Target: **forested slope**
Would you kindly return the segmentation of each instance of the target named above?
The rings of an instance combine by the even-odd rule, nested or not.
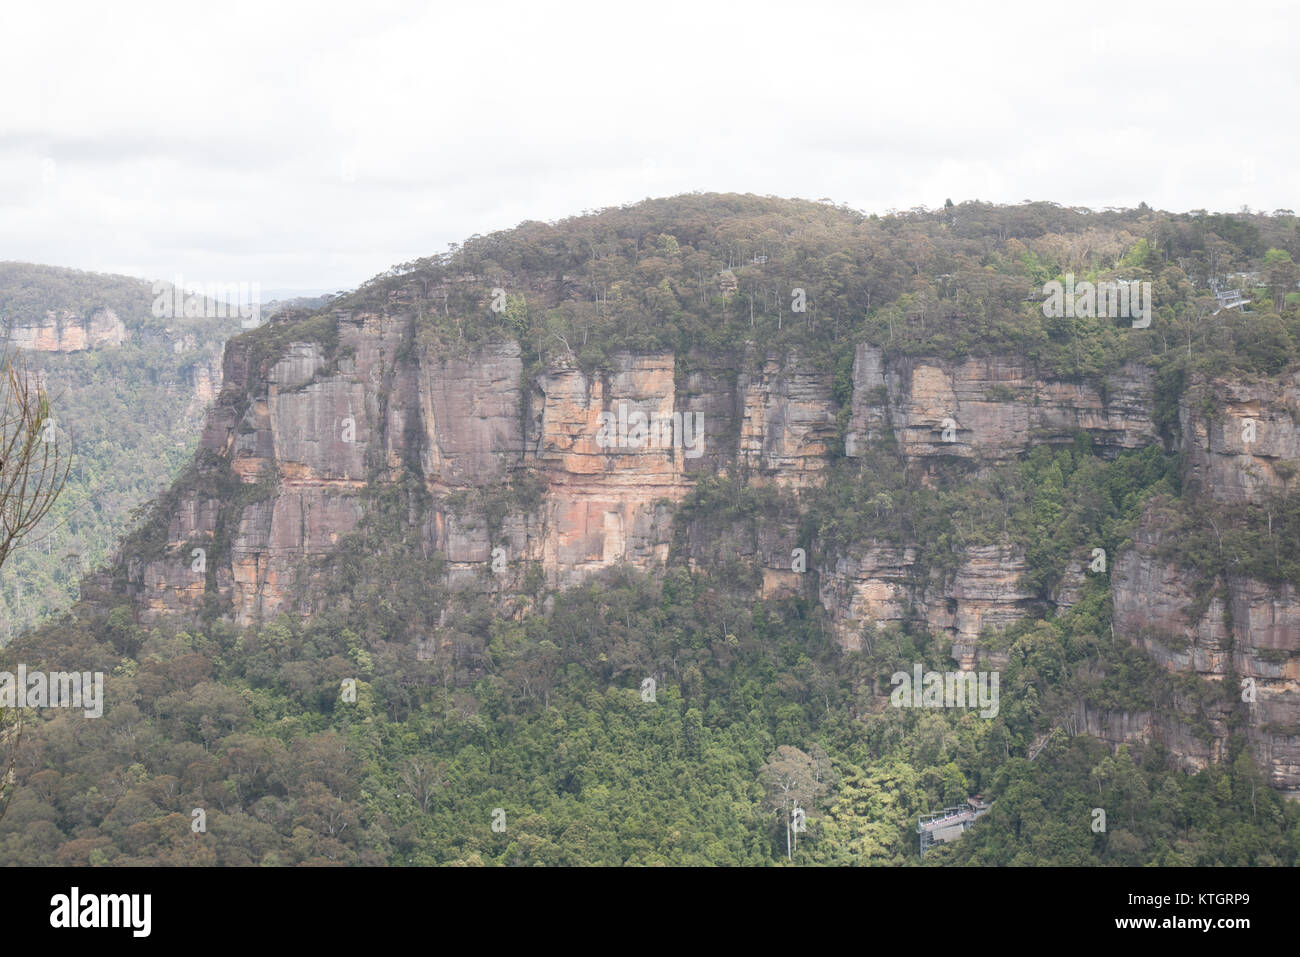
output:
[[[918,864],[916,817],[980,794],[994,806],[960,842],[927,853],[924,864],[1288,864],[1300,853],[1293,761],[1300,514],[1294,490],[1300,234],[1294,214],[1179,214],[968,204],[875,217],[814,203],[712,195],[678,197],[473,239],[443,256],[401,265],[312,317],[274,322],[227,345],[223,388],[193,460],[90,586],[75,615],[26,635],[0,659],[109,672],[105,717],[46,711],[28,721],[0,845],[4,862],[297,864],[778,863]],[[589,443],[595,412],[622,402],[704,416],[703,455],[599,453]],[[1045,316],[1042,288],[1064,277],[1153,283],[1153,322]],[[959,666],[1001,675],[998,711],[890,706],[891,675],[900,670],[951,671]],[[1210,283],[1245,287],[1251,310],[1219,309]],[[786,852],[791,794],[807,812],[807,829]],[[1243,419],[1257,423],[1258,445],[1241,447]],[[1258,682],[1258,702],[1238,695],[1243,676]]]
[[[192,456],[206,406],[220,388],[220,359],[223,342],[240,329],[239,318],[155,317],[153,284],[139,279],[22,263],[0,263],[0,339],[16,347],[32,369],[38,370],[53,401],[58,436],[73,453],[73,468],[65,491],[41,527],[13,554],[0,573],[0,643],[76,601],[81,576],[106,561],[131,523],[132,511],[166,486]]]

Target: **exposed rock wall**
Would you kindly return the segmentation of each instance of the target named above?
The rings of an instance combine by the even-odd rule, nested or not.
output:
[[[128,332],[124,324],[112,309],[100,308],[83,317],[69,310],[48,311],[42,320],[33,323],[15,324],[10,333],[12,344],[25,351],[44,352],[75,352],[93,348],[119,347],[124,341]]]
[[[1200,747],[1180,737],[1179,722],[1164,716],[1152,723],[1152,733],[1194,765],[1218,758],[1227,736],[1227,716],[1232,709],[1245,709],[1248,740],[1257,758],[1269,769],[1274,786],[1300,795],[1300,597],[1292,585],[1273,585],[1236,574],[1206,582],[1180,560],[1169,512],[1155,502],[1148,507],[1134,536],[1134,548],[1117,559],[1112,578],[1116,632],[1134,641],[1171,672],[1195,674],[1208,681],[1230,683],[1214,721],[1214,740]],[[1300,467],[1300,389],[1295,375],[1251,382],[1195,381],[1186,391],[1179,411],[1185,458],[1185,484],[1191,492],[1231,505],[1263,502],[1270,495],[1287,490]]]
[[[1300,373],[1283,378],[1253,382],[1236,382],[1219,379],[1196,383],[1188,390],[1179,412],[1184,443],[1187,454],[1187,484],[1225,503],[1258,502],[1266,493],[1292,488],[1300,458]]]
[[[618,355],[608,374],[590,374],[562,360],[526,382],[518,344],[491,343],[460,355],[415,346],[410,318],[338,317],[340,360],[332,364],[319,343],[291,342],[267,369],[249,370],[248,347],[237,339],[226,354],[226,387],[205,428],[202,448],[229,458],[242,482],[276,481],[273,501],[246,506],[230,548],[231,567],[216,574],[243,624],[284,606],[294,567],[356,526],[359,491],[374,477],[409,464],[421,474],[435,504],[423,524],[427,548],[445,555],[452,585],[482,581],[498,547],[516,578],[524,563],[539,563],[550,587],[566,587],[617,561],[648,569],[666,560],[672,543],[674,507],[704,474],[736,474],[795,493],[817,486],[838,445],[831,370],[796,356],[689,355],[682,368],[673,354]],[[993,460],[1016,455],[1034,441],[1069,441],[1078,429],[1090,431],[1104,448],[1130,448],[1153,440],[1151,377],[1142,367],[1124,369],[1104,397],[1096,388],[1035,375],[1021,363],[997,360],[887,363],[880,350],[864,345],[857,350],[845,453],[859,457],[870,443],[892,435],[911,463],[946,454]],[[914,548],[828,557],[815,586],[844,646],[857,648],[862,626],[914,617],[950,634],[962,661],[970,661],[981,629],[1004,627],[1029,611],[1031,599],[1017,585],[1024,559],[1004,545],[969,549],[956,574],[944,582],[913,570]],[[537,475],[546,489],[540,505],[527,514],[510,511],[494,531],[466,503],[466,495],[506,482],[521,471]],[[739,545],[761,565],[766,594],[802,594],[810,581],[792,568],[793,522],[758,545]],[[179,595],[175,608],[158,596],[145,601],[149,612],[192,610],[193,587],[171,588],[161,566],[133,576],[146,593]],[[623,424],[637,418],[671,424],[637,443]],[[614,442],[601,442],[602,421],[619,422]],[[942,435],[945,417],[957,423],[951,442]],[[174,551],[190,539],[183,536],[168,543]]]
[[[565,587],[620,561],[646,570],[664,564],[672,543],[674,505],[692,489],[704,465],[708,472],[741,470],[753,479],[799,488],[815,484],[830,455],[835,431],[830,372],[793,358],[766,357],[745,374],[731,358],[697,361],[680,374],[673,354],[618,355],[607,374],[590,374],[561,361],[526,381],[517,343],[491,343],[459,356],[415,345],[410,318],[339,316],[338,361],[331,362],[318,342],[291,342],[267,369],[252,369],[249,343],[234,341],[226,353],[223,390],[205,425],[201,449],[228,459],[241,483],[273,482],[273,491],[233,519],[229,555],[214,575],[221,595],[231,601],[237,623],[248,623],[287,607],[302,560],[321,554],[357,525],[360,492],[370,481],[408,465],[421,475],[434,504],[421,524],[428,549],[445,555],[451,586],[484,584],[496,548],[508,567],[507,588],[519,585],[525,564],[539,563],[550,587]],[[145,617],[194,611],[202,597],[184,547],[217,531],[178,516],[163,557],[129,570],[128,580]],[[489,528],[472,497],[519,474],[535,475],[546,491],[531,511],[508,510],[497,529]],[[636,420],[659,425],[638,435]]]
[[[1103,452],[1144,447],[1157,439],[1153,419],[1153,377],[1146,367],[1128,364],[1110,379],[1105,395],[1094,385],[1064,381],[1039,375],[1025,359],[999,357],[974,358],[960,363],[911,358],[887,365],[880,349],[860,343],[855,358],[851,417],[845,443],[848,456],[860,456],[890,429],[908,459],[939,455],[996,460],[1016,456],[1036,444],[1070,441],[1078,431],[1089,432]]]
[[[1167,527],[1167,514],[1154,506],[1148,509],[1134,537],[1134,548],[1118,558],[1112,576],[1115,630],[1146,650],[1170,672],[1194,674],[1210,682],[1229,682],[1224,701],[1210,714],[1215,740],[1199,744],[1186,736],[1176,714],[1150,721],[1149,736],[1161,740],[1195,766],[1218,758],[1226,741],[1228,716],[1233,708],[1245,708],[1247,735],[1256,756],[1269,770],[1274,786],[1300,794],[1300,597],[1292,585],[1273,586],[1241,576],[1206,582],[1176,560],[1176,543]]]
[[[160,557],[128,560],[122,571],[142,619],[195,612],[213,587],[241,625],[293,607],[307,559],[328,553],[363,517],[362,490],[407,470],[422,480],[430,506],[416,517],[426,553],[444,558],[448,586],[502,594],[520,590],[526,568],[539,568],[548,587],[567,587],[619,562],[647,571],[662,566],[676,546],[690,565],[735,559],[754,569],[756,594],[816,598],[846,650],[888,623],[910,621],[947,635],[961,668],[989,659],[980,637],[1044,609],[1020,584],[1026,560],[1011,543],[967,547],[946,575],[917,565],[918,543],[862,542],[795,569],[800,497],[820,484],[840,446],[832,370],[798,356],[621,354],[600,374],[563,360],[530,374],[516,342],[494,342],[454,351],[422,344],[410,316],[337,315],[338,348],[292,339],[276,356],[259,359],[251,336],[227,344],[220,394],[208,414],[201,449],[225,463],[240,487],[262,490],[238,503],[194,491],[179,495]],[[891,360],[865,344],[857,348],[842,451],[855,459],[883,441],[897,447],[910,470],[950,456],[987,464],[1010,459],[1039,443],[1067,443],[1084,430],[1107,455],[1157,442],[1153,375],[1142,366],[1125,366],[1103,385],[1057,380],[1014,358]],[[1214,681],[1253,679],[1258,695],[1249,705],[1249,740],[1279,787],[1300,790],[1300,685],[1300,596],[1245,578],[1204,584],[1168,555],[1164,515],[1154,506],[1111,571],[1116,629],[1170,670]],[[1194,383],[1180,409],[1187,484],[1222,502],[1248,502],[1287,485],[1300,459],[1299,388],[1289,380],[1248,384]],[[1105,712],[1081,703],[1073,725],[1112,742],[1161,739],[1194,767],[1219,758],[1226,740],[1230,698],[1193,722],[1161,714]],[[678,525],[677,506],[702,477],[717,473],[772,487],[794,506],[730,529],[703,520]],[[1053,599],[1059,609],[1076,602],[1087,571],[1087,556],[1073,556]],[[537,494],[511,498],[490,517],[481,500],[524,479]],[[214,566],[196,570],[192,550],[210,545]],[[498,556],[507,567],[503,577],[490,574]],[[636,421],[659,425],[637,436]]]

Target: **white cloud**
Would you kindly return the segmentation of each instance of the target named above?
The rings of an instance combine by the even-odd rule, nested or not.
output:
[[[1298,82],[1289,43],[1300,14],[1279,1],[1148,9],[1114,1],[1058,10],[1036,2],[989,5],[911,3],[884,11],[863,5],[755,3],[358,5],[236,3],[213,9],[160,4],[46,4],[4,8],[0,28],[7,41],[0,79],[0,257],[144,275],[259,281],[266,287],[338,288],[476,233],[697,188],[822,198],[876,211],[976,198],[1013,203],[1029,197],[1097,207],[1138,203],[1178,210],[1296,207],[1300,134],[1292,122]]]

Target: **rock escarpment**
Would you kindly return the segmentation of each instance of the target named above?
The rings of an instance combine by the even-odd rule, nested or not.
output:
[[[926,467],[927,462],[951,458],[991,464],[1012,459],[1037,444],[1070,442],[1079,431],[1090,435],[1104,456],[1158,442],[1153,418],[1154,382],[1149,368],[1129,364],[1109,379],[1105,393],[1094,384],[1064,381],[1040,374],[1025,360],[985,357],[957,363],[911,358],[890,362],[879,348],[860,343],[855,354],[849,422],[843,443],[846,457],[871,456],[875,442],[894,440],[908,466]],[[999,629],[1028,614],[1037,603],[1019,583],[1026,564],[1014,547],[1006,544],[969,546],[954,577],[914,572],[915,548],[871,548],[837,556],[822,576],[822,599],[844,647],[860,648],[862,623],[880,626],[890,621],[917,620],[948,634],[954,643],[954,657],[970,667],[980,633],[986,628]],[[1057,596],[1058,607],[1067,607],[1072,601],[1069,585]]]
[[[418,473],[434,502],[422,524],[429,551],[445,555],[451,584],[479,580],[500,547],[511,569],[536,564],[551,587],[566,587],[618,561],[646,570],[663,564],[672,545],[674,508],[703,475],[735,475],[794,494],[815,487],[840,447],[831,371],[793,356],[675,356],[670,353],[615,355],[607,372],[593,374],[564,359],[526,377],[520,346],[508,340],[457,353],[416,345],[411,317],[339,314],[335,355],[319,342],[293,340],[255,369],[250,341],[235,339],[226,351],[224,388],[204,430],[201,449],[223,460],[243,484],[270,483],[269,494],[232,517],[228,564],[217,569],[215,583],[242,625],[287,607],[290,583],[301,560],[323,552],[357,525],[360,490],[409,466]],[[907,361],[888,367],[878,351],[859,348],[845,452],[856,457],[888,428],[910,464],[941,456],[1009,458],[1036,441],[1070,441],[1078,430],[1094,432],[1103,448],[1131,448],[1152,440],[1150,377],[1143,369],[1129,369],[1105,398],[1094,389],[1035,376],[1019,364],[984,361],[956,365]],[[1004,547],[971,547],[953,580],[915,581],[906,550],[830,557],[817,587],[848,648],[858,623],[919,616],[964,644],[1025,614],[1030,597],[1017,586],[1023,558]],[[192,611],[201,588],[185,548],[215,535],[213,512],[230,504],[183,495],[169,530],[166,555],[133,568],[128,579],[146,614]],[[508,510],[495,530],[463,508],[464,494],[506,482],[521,471],[537,476],[544,490],[538,505]],[[791,577],[792,528],[779,545],[755,549],[772,589],[804,587]],[[944,418],[957,421],[956,440],[943,440]],[[638,438],[636,422],[664,424]]]
[[[1181,432],[1188,459],[1188,484],[1223,503],[1259,502],[1267,493],[1287,490],[1298,473],[1300,458],[1300,374],[1292,374],[1271,380],[1245,382],[1222,379],[1194,383],[1187,393],[1180,409]]]
[[[1143,447],[1157,439],[1153,419],[1153,376],[1148,368],[1130,363],[1109,379],[1106,392],[1091,384],[1064,381],[1042,376],[1025,360],[997,357],[974,358],[958,363],[912,358],[887,365],[881,350],[862,343],[855,355],[851,420],[845,439],[845,455],[860,456],[890,428],[909,460],[939,455],[995,460],[1010,458],[1037,444],[1070,441],[1077,432],[1088,432],[1104,453]]]
[[[428,503],[412,516],[425,554],[442,560],[447,587],[501,596],[523,592],[530,573],[551,589],[570,587],[615,564],[660,570],[677,549],[688,566],[727,557],[755,568],[754,594],[819,601],[841,646],[858,649],[871,629],[908,621],[947,635],[961,668],[976,667],[983,637],[1023,618],[1076,602],[1087,559],[1073,559],[1049,603],[1024,588],[1025,556],[1010,542],[964,546],[947,573],[919,566],[917,542],[858,541],[823,554],[814,540],[806,571],[797,567],[800,500],[821,485],[837,456],[860,459],[889,444],[921,481],[940,462],[957,460],[977,469],[1014,459],[1038,444],[1065,444],[1086,432],[1104,457],[1158,443],[1154,376],[1146,366],[1126,365],[1100,383],[1061,380],[1013,358],[892,358],[869,344],[858,346],[844,408],[837,403],[834,370],[794,355],[620,353],[599,373],[568,357],[530,368],[517,341],[505,340],[452,348],[423,339],[415,315],[337,312],[330,317],[333,343],[282,331],[269,353],[253,335],[227,345],[221,391],[205,426],[199,456],[245,491],[237,496],[177,488],[164,541],[153,554],[125,557],[118,578],[143,621],[196,613],[214,596],[240,626],[294,608],[312,560],[328,553],[365,518],[364,490],[404,474],[416,476]],[[1259,695],[1250,706],[1250,742],[1280,788],[1300,788],[1300,607],[1295,593],[1242,578],[1213,584],[1221,592],[1193,619],[1186,614],[1206,586],[1162,549],[1162,515],[1154,507],[1111,571],[1115,632],[1149,651],[1164,668],[1214,682],[1253,678]],[[1288,486],[1300,447],[1290,408],[1300,408],[1294,380],[1247,384],[1193,383],[1179,410],[1187,483],[1219,501],[1242,502]],[[1162,740],[1193,766],[1222,756],[1231,707],[1200,715],[1196,727],[1166,715],[1107,711],[1082,703],[1072,725],[1111,740]],[[772,490],[791,506],[745,528],[679,521],[678,506],[704,478],[717,475]],[[484,490],[511,488],[523,478],[535,494],[506,494],[490,509],[482,505]],[[1239,445],[1246,417],[1256,421],[1251,442]]]
[[[1110,740],[1159,738],[1195,767],[1222,757],[1232,711],[1245,709],[1247,738],[1257,759],[1268,769],[1273,784],[1290,793],[1300,793],[1300,598],[1291,584],[1272,584],[1232,573],[1208,580],[1180,558],[1173,512],[1154,502],[1145,511],[1132,548],[1118,559],[1112,578],[1116,631],[1145,649],[1167,670],[1224,684],[1218,705],[1202,718],[1209,732],[1189,736],[1179,714],[1150,716],[1145,728],[1098,734]],[[1185,460],[1184,483],[1191,492],[1226,505],[1258,504],[1285,490],[1300,467],[1300,393],[1294,373],[1276,378],[1245,382],[1220,379],[1193,382],[1185,392],[1178,412]]]
[[[609,372],[596,376],[562,360],[527,379],[518,343],[494,342],[457,355],[415,345],[411,318],[339,315],[336,355],[315,341],[289,341],[281,353],[255,368],[249,341],[232,341],[225,358],[225,385],[204,429],[200,451],[223,461],[243,485],[268,485],[267,495],[218,520],[231,503],[181,491],[161,556],[128,562],[127,582],[144,618],[198,610],[209,571],[192,569],[192,549],[216,541],[220,525],[234,530],[213,575],[216,592],[230,603],[234,620],[244,625],[289,607],[300,563],[327,550],[359,522],[361,490],[408,467],[418,474],[433,503],[420,522],[428,551],[445,557],[449,585],[485,587],[496,549],[506,567],[505,588],[518,586],[526,566],[540,566],[550,587],[565,587],[620,561],[646,570],[664,564],[672,541],[672,510],[704,472],[742,470],[755,480],[799,487],[814,484],[828,459],[835,428],[829,376],[803,362],[768,357],[752,372],[737,371],[727,358],[696,362],[683,374],[672,354],[617,355]],[[537,477],[545,491],[529,508],[508,509],[494,528],[464,502],[467,496],[523,473]],[[647,435],[637,434],[637,422],[661,424]],[[603,415],[613,423],[609,436],[602,436]]]
[[[42,352],[77,352],[94,348],[112,348],[121,346],[127,337],[127,327],[111,308],[98,308],[85,315],[80,315],[70,310],[49,311],[38,321],[15,323],[9,332],[12,344],[25,351]]]

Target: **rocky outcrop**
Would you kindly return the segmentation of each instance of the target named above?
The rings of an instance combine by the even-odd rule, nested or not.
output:
[[[873,544],[849,556],[837,556],[820,575],[820,601],[827,611],[839,643],[849,651],[863,648],[863,631],[868,628],[880,629],[891,623],[901,623],[918,617],[919,591],[914,570],[916,551],[915,547]]]
[[[1248,738],[1254,752],[1269,771],[1275,787],[1300,794],[1300,596],[1292,585],[1272,586],[1240,575],[1205,583],[1175,559],[1165,511],[1152,506],[1134,536],[1134,547],[1117,560],[1112,579],[1116,633],[1131,639],[1171,672],[1193,674],[1212,682],[1228,681],[1231,686],[1225,702],[1211,715],[1215,734],[1198,748],[1189,741],[1172,741],[1183,729],[1175,713],[1151,721],[1151,735],[1187,758],[1204,762],[1216,759],[1226,742],[1228,715],[1234,707],[1245,711]]]
[[[1226,752],[1232,709],[1243,708],[1249,743],[1279,789],[1300,795],[1300,601],[1293,586],[1272,586],[1243,577],[1205,583],[1179,561],[1166,530],[1168,517],[1154,504],[1111,572],[1116,633],[1132,640],[1169,671],[1233,684],[1232,693],[1203,700],[1180,690],[1172,707],[1149,712],[1108,711],[1080,701],[1071,729],[1115,743],[1159,740],[1192,769],[1219,760]],[[1143,367],[1127,366],[1104,389],[1037,376],[1020,360],[983,358],[956,364],[920,359],[889,364],[878,349],[862,344],[855,357],[853,395],[844,453],[853,458],[867,453],[873,443],[893,440],[910,463],[941,454],[990,463],[1020,454],[1034,444],[1069,440],[1078,429],[1090,433],[1104,454],[1155,442],[1153,376]],[[967,669],[982,655],[980,632],[1004,628],[1036,607],[1031,596],[1019,592],[1019,557],[990,548],[969,551],[955,576],[941,585],[917,575],[909,547],[874,545],[834,561],[821,577],[821,599],[845,648],[861,648],[864,629],[912,619],[951,636],[954,659]],[[1224,503],[1260,502],[1271,493],[1287,491],[1300,466],[1300,375],[1271,381],[1194,383],[1184,396],[1179,412],[1187,486]],[[1087,556],[1072,558],[1052,596],[1058,611],[1075,604],[1090,573]]]
[[[1227,726],[1224,713],[1210,715],[1201,728],[1188,716],[1198,713],[1198,703],[1186,695],[1176,694],[1172,701],[1158,711],[1126,711],[1100,708],[1086,701],[1077,701],[1073,713],[1066,717],[1065,724],[1070,734],[1086,734],[1099,739],[1114,747],[1124,744],[1149,744],[1157,741],[1175,755],[1184,768],[1195,771],[1222,760],[1227,754]]]
[[[1176,712],[1152,717],[1147,736],[1159,739],[1194,767],[1219,758],[1226,745],[1229,713],[1240,710],[1252,750],[1269,772],[1274,786],[1300,795],[1300,597],[1292,584],[1273,585],[1235,574],[1207,582],[1179,558],[1173,513],[1160,501],[1149,504],[1133,537],[1133,548],[1117,559],[1112,576],[1115,630],[1151,654],[1167,670],[1229,685],[1216,709],[1207,718],[1211,732],[1188,736]],[[1195,382],[1186,390],[1180,408],[1181,438],[1185,455],[1184,483],[1188,491],[1231,506],[1262,502],[1270,495],[1287,491],[1300,465],[1300,380],[1293,374],[1278,379],[1247,382],[1216,379]]]
[[[1187,455],[1187,478],[1189,486],[1227,504],[1258,501],[1267,493],[1289,490],[1300,469],[1300,373],[1277,380],[1243,382],[1220,379],[1195,383],[1187,392],[1180,410],[1182,436]]]
[[[823,370],[801,364],[797,356],[785,363],[769,355],[758,372],[741,376],[738,387],[743,397],[743,409],[737,463],[756,475],[782,485],[805,486],[816,484],[820,470],[826,465],[836,433],[836,427],[830,377]]]
[[[1148,368],[1130,363],[1110,378],[1104,391],[1095,385],[1040,376],[1027,361],[1012,357],[982,357],[958,363],[908,358],[887,364],[880,348],[861,343],[854,358],[852,414],[845,438],[846,456],[859,457],[889,430],[909,460],[943,455],[994,461],[1013,457],[1038,444],[1072,441],[1077,432],[1088,432],[1104,453],[1142,447],[1157,440],[1152,414],[1154,407],[1153,376]]]
[[[880,348],[860,343],[855,353],[852,396],[844,442],[845,456],[860,459],[881,441],[895,443],[908,464],[922,463],[941,455],[991,464],[1018,456],[1036,444],[1071,442],[1080,431],[1091,435],[1104,455],[1157,442],[1154,420],[1154,382],[1149,368],[1127,364],[1101,388],[1094,384],[1066,381],[1038,374],[1024,359],[985,357],[957,363],[911,358],[888,361]],[[873,548],[861,554],[834,557],[823,576],[822,601],[845,648],[859,648],[861,629],[907,619],[919,620],[952,638],[954,657],[966,667],[975,660],[979,635],[984,629],[1001,630],[1040,605],[1018,584],[1025,569],[1024,558],[1002,545],[967,547],[955,574],[945,581],[919,580],[901,556],[914,550]],[[1083,566],[1071,563],[1056,594],[1057,608],[1066,608],[1078,598]]]
[[[928,605],[927,621],[932,632],[942,630],[952,638],[952,656],[964,670],[973,669],[976,658],[980,636],[986,629],[997,633],[1027,615],[1034,605],[1034,597],[1019,584],[1026,568],[1023,556],[1007,544],[989,546],[972,546],[965,549],[963,561],[954,576]]]
[[[963,551],[963,560],[951,577],[935,572],[925,575],[916,568],[916,547],[873,544],[849,557],[839,557],[821,575],[820,601],[828,613],[840,644],[850,651],[863,648],[864,629],[880,629],[893,622],[915,621],[923,624],[933,633],[944,633],[952,642],[952,657],[965,669],[973,668],[979,649],[979,638],[985,630],[1000,631],[1028,614],[1036,599],[1019,584],[1025,569],[1024,558],[1009,545],[969,546]]]
[[[47,311],[43,319],[35,322],[17,323],[10,330],[11,343],[24,351],[45,352],[76,352],[88,349],[118,347],[126,340],[127,332],[125,325],[111,308],[99,308],[85,315],[80,315],[69,310]]]
[[[266,495],[220,523],[232,533],[211,580],[239,623],[248,623],[289,606],[305,560],[322,554],[355,527],[361,516],[360,493],[370,483],[409,467],[421,477],[433,503],[419,523],[427,552],[444,556],[450,586],[502,590],[520,587],[527,568],[539,567],[549,587],[566,587],[620,561],[645,570],[665,563],[672,543],[674,506],[694,487],[704,462],[717,472],[798,488],[815,485],[830,456],[835,429],[830,373],[796,357],[754,359],[745,373],[731,357],[692,360],[681,373],[673,354],[617,354],[610,369],[595,374],[561,359],[525,383],[519,344],[499,341],[460,354],[416,345],[412,318],[339,314],[336,350],[313,341],[290,341],[266,368],[253,368],[253,340],[235,340],[226,353],[223,391],[205,426],[200,448],[225,460],[241,484],[271,483]],[[186,557],[193,538],[218,534],[178,516],[164,557],[128,568],[128,582],[144,617],[195,611],[201,598]],[[481,494],[527,477],[542,494],[486,509]],[[772,591],[792,590],[788,563],[773,569]]]
[[[191,396],[183,414],[186,418],[201,422],[206,410],[216,398],[220,391],[222,380],[222,370],[219,355],[199,361],[188,367],[185,371],[187,383]]]

